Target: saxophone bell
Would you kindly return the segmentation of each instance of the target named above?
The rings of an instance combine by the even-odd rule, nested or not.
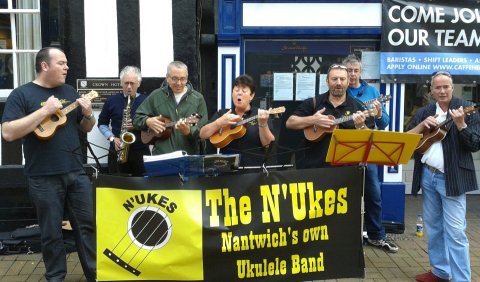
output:
[[[135,142],[136,138],[134,134],[130,132],[125,132],[120,135],[120,139],[122,140],[122,143],[127,144],[131,144]]]

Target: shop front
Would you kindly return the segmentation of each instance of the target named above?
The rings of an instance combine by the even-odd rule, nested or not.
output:
[[[465,1],[450,3],[446,1],[419,1],[406,4],[396,1],[283,1],[225,0],[218,3],[218,108],[231,108],[231,85],[235,77],[244,73],[251,75],[256,82],[256,94],[253,104],[264,109],[286,106],[286,113],[275,120],[276,140],[276,150],[271,156],[271,163],[303,165],[303,133],[285,129],[285,122],[294,110],[304,99],[326,91],[325,74],[331,64],[340,63],[350,53],[362,59],[363,66],[362,79],[376,86],[382,95],[390,95],[391,99],[385,105],[391,119],[387,131],[403,132],[417,109],[430,101],[429,82],[431,74],[439,70],[450,70],[454,78],[455,88],[454,95],[477,103],[479,99],[477,61],[479,40],[475,30],[478,26],[474,7]],[[405,166],[384,166],[378,175],[384,184],[399,186],[402,193],[410,193],[410,182],[413,166],[409,164]]]

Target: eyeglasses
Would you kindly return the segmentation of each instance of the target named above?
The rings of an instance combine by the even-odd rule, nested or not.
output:
[[[175,83],[179,83],[177,82],[186,83],[188,79],[187,77],[168,77]]]
[[[432,75],[431,80],[433,81],[434,78],[440,75],[442,75],[452,78],[451,74],[449,72],[443,71],[436,71],[438,72],[434,72]]]
[[[337,64],[332,64],[329,68],[327,72],[330,72],[330,70],[335,69],[342,69],[347,70],[347,67],[345,65]]]

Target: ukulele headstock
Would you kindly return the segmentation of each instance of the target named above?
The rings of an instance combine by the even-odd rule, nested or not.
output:
[[[383,94],[376,99],[381,103],[387,102],[387,101],[391,100],[391,95],[383,95]]]
[[[475,105],[464,107],[464,109],[463,109],[465,114],[469,115],[473,112],[480,109],[480,104],[475,104]]]
[[[278,118],[280,114],[285,112],[285,110],[286,110],[284,106],[280,106],[282,107],[279,107],[271,109],[268,110],[268,114],[272,114],[276,117],[274,118]]]
[[[194,112],[195,113],[192,113],[190,117],[186,118],[185,119],[186,123],[190,124],[192,126],[196,125],[200,120],[202,117],[203,116],[199,114]]]
[[[88,100],[91,100],[98,97],[98,92],[94,90],[90,91],[90,92],[83,95],[82,97]]]

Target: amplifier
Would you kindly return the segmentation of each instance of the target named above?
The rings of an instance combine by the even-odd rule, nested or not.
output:
[[[3,179],[0,183],[0,199],[2,199],[2,204],[0,207],[0,231],[5,232],[37,223],[35,211],[30,201],[27,188],[26,179],[24,175],[24,169],[22,165],[4,165],[0,167],[0,179]]]

